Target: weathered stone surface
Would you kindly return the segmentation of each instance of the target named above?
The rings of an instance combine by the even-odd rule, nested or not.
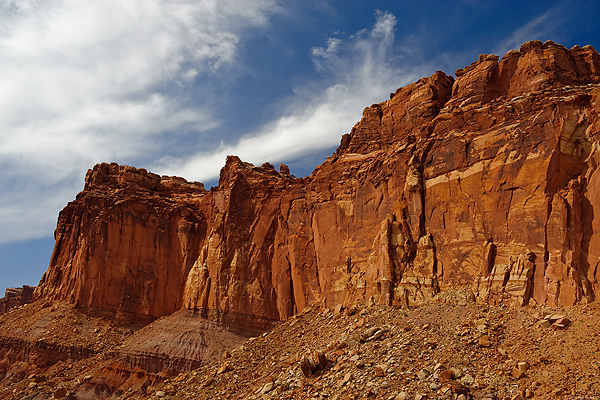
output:
[[[592,211],[600,206],[599,143],[600,56],[590,47],[567,49],[554,43],[529,42],[501,58],[488,54],[458,73],[456,80],[440,72],[397,90],[390,100],[366,108],[362,118],[342,140],[336,152],[304,180],[292,177],[284,166],[277,172],[269,162],[257,167],[228,156],[217,187],[207,192],[202,185],[113,164],[100,164],[87,174],[85,190],[60,213],[56,234],[56,245],[49,268],[36,292],[38,298],[64,300],[126,316],[160,317],[182,308],[195,309],[200,315],[236,326],[264,327],[302,311],[311,302],[322,300],[329,308],[361,302],[376,304],[416,304],[452,286],[469,286],[476,290],[478,300],[491,303],[569,305],[594,299],[600,285],[600,220]]]
[[[24,285],[20,288],[7,288],[5,291],[5,296],[2,298],[0,298],[0,314],[4,313],[8,311],[13,308],[21,306],[32,302],[35,287]]]

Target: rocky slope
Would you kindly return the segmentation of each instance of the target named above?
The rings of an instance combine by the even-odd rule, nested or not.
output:
[[[600,364],[597,359],[600,330],[600,309],[597,303],[558,309],[543,305],[516,307],[476,304],[471,290],[451,290],[440,293],[418,307],[396,307],[371,304],[331,310],[315,304],[261,335],[244,340],[228,341],[231,337],[220,336],[229,348],[202,365],[191,365],[179,374],[150,367],[132,366],[127,356],[134,347],[148,349],[166,339],[171,342],[161,346],[181,349],[187,347],[185,336],[171,335],[179,328],[162,319],[136,332],[114,326],[105,327],[92,317],[87,317],[66,304],[53,306],[55,315],[64,315],[64,333],[76,325],[83,333],[89,324],[99,331],[94,335],[75,335],[70,343],[93,344],[94,353],[82,358],[73,353],[68,360],[61,360],[34,370],[13,367],[0,386],[0,398],[9,400],[92,399],[334,399],[338,400],[369,399],[520,400],[524,399],[593,398],[600,396]],[[313,358],[319,350],[324,357],[323,363],[304,374],[301,361]],[[16,311],[21,317],[40,315],[40,308],[35,303]],[[163,368],[166,358],[155,358],[153,366]],[[72,326],[73,311],[80,320]],[[187,328],[199,328],[197,321]],[[42,359],[38,345],[38,360]]]
[[[594,356],[599,350],[597,338],[600,333],[599,310],[596,303],[559,311],[546,306],[521,308],[483,305],[469,302],[469,292],[450,291],[436,295],[432,300],[417,307],[398,309],[388,306],[355,307],[348,309],[309,308],[284,323],[228,353],[218,362],[177,376],[157,386],[147,387],[147,395],[125,394],[126,399],[248,399],[393,399],[513,399],[599,398],[600,394],[600,364]],[[316,351],[323,351],[325,362],[308,376],[302,372],[302,359],[313,357]],[[558,325],[559,318],[567,325]]]
[[[600,205],[599,136],[600,57],[591,46],[567,49],[552,42],[531,41],[501,58],[487,54],[452,77],[440,72],[391,93],[389,100],[367,107],[361,120],[342,139],[338,150],[308,177],[295,179],[283,164],[278,172],[268,162],[259,167],[228,156],[217,186],[207,191],[202,184],[116,164],[99,164],[87,173],[84,190],[60,213],[51,263],[35,292],[35,303],[0,316],[0,388],[5,398],[36,397],[113,398],[159,392],[178,399],[167,386],[157,389],[163,379],[179,376],[178,385],[199,383],[190,396],[212,386],[206,374],[216,372],[212,382],[228,377],[210,397],[251,395],[249,384],[282,362],[288,363],[290,385],[276,396],[315,397],[309,388],[287,391],[300,380],[296,354],[261,359],[231,376],[211,369],[224,350],[237,347],[251,335],[284,328],[315,339],[302,351],[326,349],[329,361],[360,354],[333,354],[320,335],[356,335],[365,324],[388,325],[385,345],[392,349],[413,337],[397,309],[422,305],[423,314],[439,315],[437,340],[447,346],[443,353],[426,352],[421,343],[413,356],[398,359],[394,374],[415,364],[435,372],[434,358],[445,367],[468,368],[460,359],[464,334],[445,342],[466,312],[471,317],[490,310],[512,328],[499,332],[483,330],[492,348],[512,335],[521,340],[518,348],[505,354],[482,350],[473,378],[496,387],[516,385],[506,377],[495,381],[485,377],[502,359],[511,375],[517,353],[534,341],[553,349],[539,334],[517,334],[529,324],[512,325],[507,321],[520,312],[505,306],[525,306],[524,310],[550,313],[548,307],[575,306],[578,313],[593,313],[577,325],[587,337],[597,335],[594,305],[599,292],[600,220],[594,212]],[[385,317],[361,322],[336,317],[348,332],[324,324],[293,327],[293,318],[315,302],[328,309],[382,309]],[[577,380],[567,379],[563,393],[582,393],[576,382],[588,382],[595,370],[577,365]],[[459,289],[468,294],[469,310],[449,307],[439,301]],[[423,390],[411,381],[391,382],[384,394]],[[361,394],[370,376],[366,372],[347,392],[350,397]],[[526,360],[541,366],[535,382],[547,383],[561,368],[544,376],[541,358]],[[379,346],[366,364],[389,364]],[[592,344],[579,348],[581,358],[594,355]],[[179,374],[200,367],[202,380]],[[500,397],[517,393],[511,389],[488,393]],[[551,392],[527,386],[528,390],[550,396]],[[468,340],[480,340],[479,333],[468,331]],[[474,396],[474,382],[469,383],[467,396]],[[353,353],[365,346],[349,343]],[[272,337],[281,345],[285,336]],[[565,362],[552,358],[553,367]],[[447,395],[431,390],[428,395]]]

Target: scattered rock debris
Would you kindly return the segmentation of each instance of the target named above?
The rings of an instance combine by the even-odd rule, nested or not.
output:
[[[579,397],[600,398],[600,362],[596,361],[600,348],[600,306],[593,303],[560,310],[538,306],[518,307],[492,306],[454,300],[446,291],[431,302],[418,307],[402,308],[375,305],[353,307],[351,313],[312,307],[238,347],[222,353],[221,359],[184,373],[127,389],[99,391],[103,386],[97,372],[116,354],[128,333],[124,328],[105,326],[66,306],[59,306],[50,315],[63,323],[52,332],[58,336],[69,333],[72,343],[95,349],[97,354],[80,360],[59,361],[49,368],[25,376],[19,381],[8,379],[2,372],[8,356],[0,364],[0,398],[9,400],[77,399],[84,392],[87,384],[99,393],[96,398],[127,399],[330,399],[338,400],[373,399],[406,399],[489,400]],[[74,325],[89,335],[88,341],[71,333]],[[29,305],[33,319],[36,305]],[[101,338],[103,345],[94,342],[94,337]]]
[[[494,400],[520,398],[554,398],[558,395],[600,396],[600,370],[587,362],[582,362],[581,357],[594,358],[600,344],[596,339],[600,331],[600,310],[591,306],[577,306],[565,312],[570,315],[556,318],[549,312],[551,325],[564,318],[572,321],[556,330],[544,328],[536,315],[543,307],[510,308],[444,300],[413,308],[397,308],[374,305],[344,313],[340,308],[331,311],[314,308],[293,317],[259,338],[232,351],[229,359],[231,370],[218,375],[218,364],[199,368],[192,379],[182,383],[164,382],[157,389],[171,388],[171,398],[256,399],[330,399],[339,400],[372,399],[401,399]],[[210,386],[203,383],[214,379]],[[142,400],[153,397],[141,395]]]

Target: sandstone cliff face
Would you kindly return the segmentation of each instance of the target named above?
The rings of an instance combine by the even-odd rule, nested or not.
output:
[[[458,78],[453,90],[453,97],[437,117],[434,133],[437,138],[426,158],[423,176],[425,187],[425,208],[428,212],[426,223],[439,245],[439,259],[445,267],[444,284],[454,284],[476,280],[480,298],[499,303],[507,296],[522,305],[530,300],[553,305],[572,305],[581,300],[593,300],[599,278],[597,274],[598,252],[590,243],[598,240],[593,209],[600,199],[596,194],[596,149],[598,138],[598,54],[589,47],[568,50],[554,43],[528,42],[522,46],[520,53],[510,51],[499,63],[486,57]],[[473,89],[460,95],[462,87]]]
[[[368,301],[384,304],[413,304],[455,285],[470,287],[481,302],[564,305],[593,300],[600,289],[600,220],[594,211],[600,209],[599,139],[600,58],[592,47],[566,49],[554,43],[533,41],[502,57],[483,54],[477,62],[458,72],[456,80],[440,72],[398,90],[388,100],[365,109],[363,117],[342,140],[339,149],[306,179],[293,178],[285,167],[278,172],[268,163],[259,168],[231,156],[227,160],[217,187],[206,192],[202,185],[113,164],[100,164],[87,174],[85,190],[60,213],[51,263],[36,292],[36,297],[62,300],[117,313],[155,318],[183,308],[193,309],[207,317],[233,325],[262,328],[297,313],[314,301],[323,300],[328,306]]]
[[[125,317],[156,317],[174,312],[180,308],[182,295],[182,284],[197,255],[205,227],[204,219],[194,206],[206,193],[202,184],[189,183],[180,178],[158,176],[135,168],[113,164],[101,164],[88,172],[84,191],[60,213],[55,234],[56,244],[51,258],[49,270],[45,273],[36,292],[37,298],[43,297],[52,300],[65,300],[86,307],[91,307],[113,312]]]

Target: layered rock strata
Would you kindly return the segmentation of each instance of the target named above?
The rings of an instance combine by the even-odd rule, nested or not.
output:
[[[100,164],[88,173],[84,190],[60,213],[56,234],[56,244],[49,268],[36,291],[37,298],[63,300],[125,316],[156,318],[184,308],[223,324],[263,329],[304,309],[311,302],[322,301],[329,306],[367,301],[382,304],[415,304],[451,286],[470,286],[480,301],[494,303],[567,305],[594,300],[599,289],[600,220],[594,211],[600,209],[599,134],[600,57],[591,46],[568,49],[554,43],[533,41],[503,56],[481,55],[478,61],[456,73],[457,79],[440,72],[398,90],[387,101],[369,106],[349,134],[343,135],[339,149],[307,178],[293,178],[285,167],[278,172],[268,162],[259,168],[228,156],[217,187],[208,191],[200,184],[115,164]]]

